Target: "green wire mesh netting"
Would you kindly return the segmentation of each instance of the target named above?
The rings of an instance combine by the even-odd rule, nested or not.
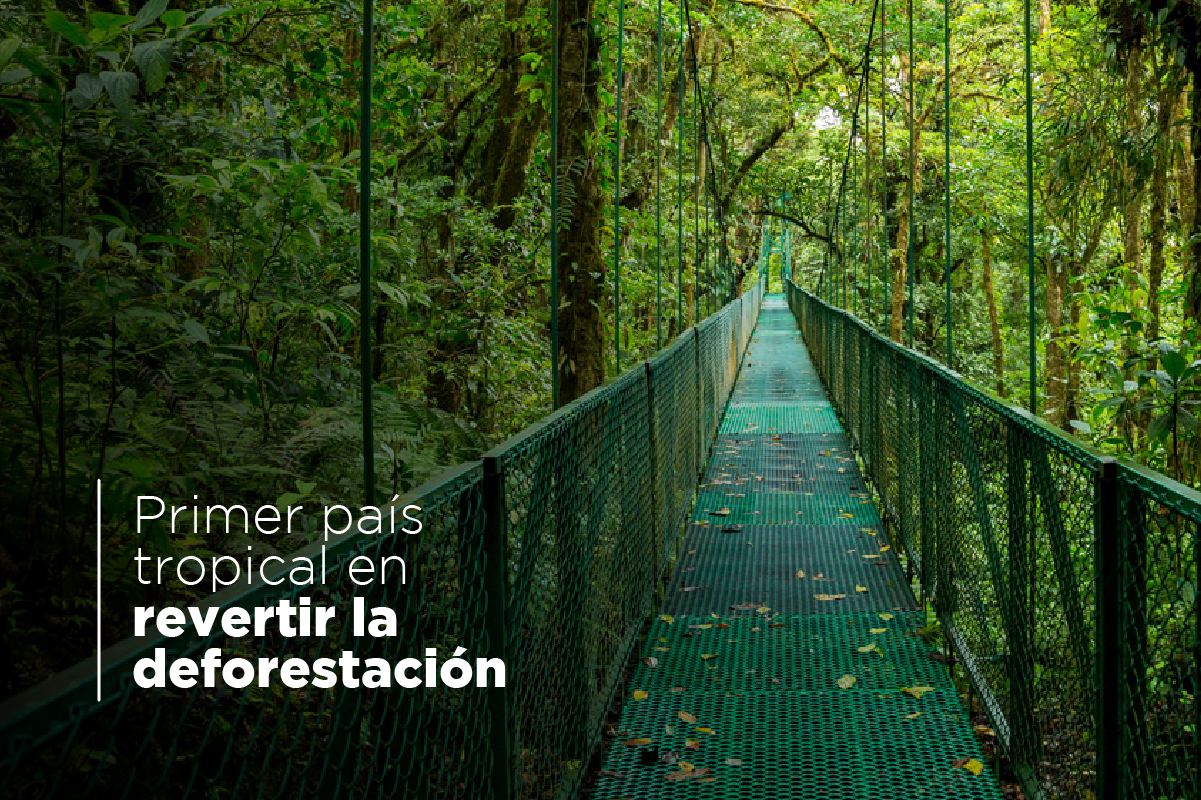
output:
[[[802,342],[782,335],[796,326],[781,297],[768,297],[714,446],[659,617],[641,643],[638,663],[591,796],[597,798],[1000,798],[947,670],[925,639],[924,619],[868,493],[847,440],[825,397]],[[805,391],[763,402],[783,386]]]
[[[350,604],[346,565],[356,555],[402,555],[409,566],[409,583],[361,588],[369,605],[390,605],[401,618],[398,638],[356,640],[346,626],[323,638],[232,640],[188,634],[168,640],[129,639],[104,652],[103,702],[95,703],[94,662],[84,663],[0,707],[0,796],[17,798],[152,797],[338,797],[487,798],[498,793],[521,798],[567,797],[575,792],[635,639],[678,548],[701,470],[758,314],[763,288],[760,283],[654,357],[526,430],[479,461],[461,466],[398,501],[422,506],[424,527],[420,535],[349,538],[330,547],[323,590],[303,593],[321,604]],[[435,648],[443,660],[461,645],[469,658],[501,653],[507,660],[507,688],[499,693],[478,689],[366,690],[265,688],[151,691],[134,686],[131,667],[158,646],[167,647],[169,658],[221,647],[225,655],[315,658],[343,651],[395,661]],[[248,590],[232,588],[212,597],[212,604],[250,608],[301,593],[257,585]]]
[[[1196,798],[1200,787],[1199,762],[1197,547],[1201,497],[1187,488],[1135,466],[1101,456],[1027,414],[965,384],[956,373],[877,334],[864,323],[788,283],[788,300],[883,508],[891,538],[915,571],[923,596],[929,598],[1026,791],[1053,798]]]

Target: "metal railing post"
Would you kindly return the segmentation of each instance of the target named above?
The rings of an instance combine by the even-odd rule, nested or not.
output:
[[[485,625],[488,636],[488,657],[501,659],[509,667],[509,642],[507,621],[508,601],[507,570],[508,561],[507,518],[503,471],[496,456],[484,456],[482,490],[485,519],[483,532],[484,574],[484,589],[486,600]],[[493,800],[508,800],[515,796],[514,789],[515,766],[512,747],[512,720],[507,686],[488,688],[488,711],[490,718],[490,736],[493,759],[490,780]],[[506,683],[511,682],[516,676],[508,675]]]

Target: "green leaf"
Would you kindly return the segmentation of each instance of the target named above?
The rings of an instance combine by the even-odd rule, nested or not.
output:
[[[103,91],[103,87],[99,75],[92,73],[82,73],[76,77],[76,87],[66,95],[77,109],[85,109],[97,100]]]
[[[8,63],[19,48],[21,43],[20,39],[14,37],[0,41],[0,68]]]
[[[71,21],[59,10],[54,9],[47,12],[46,17],[47,26],[53,31],[60,34],[66,39],[74,44],[86,47],[90,42],[83,27]]]
[[[152,23],[160,17],[167,8],[168,0],[149,0],[138,12],[133,22],[129,27],[130,30],[135,31],[139,30]]]
[[[170,29],[174,29],[183,25],[186,21],[187,15],[185,11],[177,9],[169,9],[162,14],[160,19],[165,26]]]
[[[197,321],[190,319],[186,319],[183,323],[184,330],[189,339],[196,342],[201,342],[206,344],[210,343],[209,335],[205,327]]]
[[[131,72],[123,71],[119,72],[107,71],[102,71],[99,77],[114,106],[123,118],[128,119],[132,113],[132,97],[137,92],[139,84],[137,75]]]
[[[89,21],[93,27],[107,33],[126,24],[135,19],[131,16],[111,13],[107,12],[94,12],[88,15]]]
[[[3,85],[20,81],[30,77],[33,73],[23,67],[16,67],[16,68],[0,72],[0,85]]]
[[[1188,365],[1184,357],[1178,352],[1167,342],[1160,343],[1161,359],[1164,367],[1164,371],[1174,379],[1178,379],[1184,372]]]
[[[1152,420],[1148,427],[1147,434],[1149,439],[1158,441],[1165,439],[1170,430],[1172,414],[1168,412],[1157,417]]]
[[[153,93],[161,89],[165,83],[172,57],[172,40],[163,40],[143,42],[135,46],[132,55],[144,78],[147,91]]]

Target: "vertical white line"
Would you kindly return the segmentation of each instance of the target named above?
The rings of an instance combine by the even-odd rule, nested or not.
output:
[[[101,615],[101,481],[97,478],[96,495],[97,500],[96,517],[96,529],[97,533],[96,548],[96,566],[97,570],[96,585],[96,635],[97,639],[96,650],[96,701],[100,702],[102,698],[101,677],[101,658],[102,640]]]

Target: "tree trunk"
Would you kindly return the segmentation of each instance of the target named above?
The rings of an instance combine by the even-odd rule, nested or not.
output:
[[[1185,267],[1186,293],[1184,303],[1184,318],[1195,327],[1201,320],[1201,227],[1198,223],[1201,219],[1201,214],[1196,214],[1194,205],[1193,221],[1188,231],[1190,240],[1189,255]],[[1194,204],[1201,195],[1201,170],[1198,166],[1198,162],[1201,158],[1201,114],[1197,113],[1201,105],[1201,63],[1193,63],[1192,68],[1192,89],[1190,107],[1190,146],[1193,176],[1192,197]]]
[[[1124,209],[1124,262],[1131,275],[1140,271],[1141,220],[1142,204],[1141,193],[1137,186],[1138,178],[1134,163],[1134,144],[1142,129],[1141,77],[1142,73],[1142,48],[1140,44],[1132,43],[1127,54],[1125,86],[1127,153],[1124,166],[1123,185],[1126,195]]]
[[[1148,338],[1153,340],[1159,337],[1160,325],[1160,294],[1165,264],[1166,211],[1168,195],[1168,176],[1173,155],[1172,122],[1175,116],[1175,107],[1179,92],[1178,72],[1174,65],[1166,64],[1157,103],[1155,161],[1151,184],[1148,275],[1148,309],[1151,317],[1148,330]]]
[[[564,171],[570,188],[564,193],[571,198],[570,220],[560,234],[560,257],[557,266],[561,298],[559,313],[560,368],[560,402],[567,403],[602,383],[604,379],[604,339],[601,312],[604,290],[605,263],[600,243],[603,206],[600,188],[600,166],[589,142],[596,138],[598,122],[600,69],[599,61],[600,41],[593,26],[594,0],[563,0],[560,16],[560,119],[558,145],[561,162],[570,168]]]
[[[996,378],[996,392],[1002,397],[1006,397],[1004,358],[1004,350],[993,282],[991,246],[991,233],[986,221],[981,228],[981,244],[982,272],[981,287],[986,300],[990,323],[994,373]]]
[[[1064,315],[1063,307],[1068,285],[1067,269],[1062,258],[1053,257],[1047,260],[1045,298],[1045,306],[1048,336],[1045,345],[1045,383],[1047,396],[1046,415],[1050,421],[1061,426],[1067,426],[1067,357],[1062,343]]]
[[[531,107],[527,99],[529,95],[518,88],[526,69],[521,57],[529,47],[528,32],[520,22],[528,0],[505,0],[505,29],[503,51],[498,69],[502,74],[492,129],[484,149],[481,167],[477,180],[481,201],[496,212],[495,225],[502,230],[507,230],[515,220],[514,202],[524,191],[528,169],[537,137],[545,117],[541,103]]]

